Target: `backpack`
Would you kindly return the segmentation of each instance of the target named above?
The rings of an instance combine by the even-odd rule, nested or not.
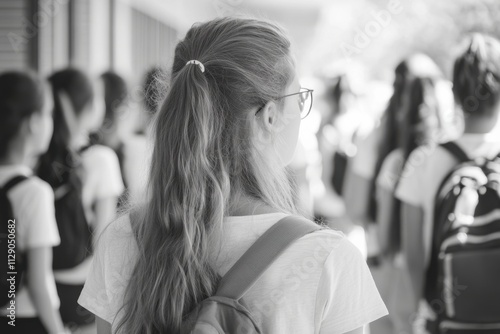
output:
[[[29,178],[23,175],[18,175],[6,182],[4,186],[0,188],[0,220],[1,224],[0,239],[1,255],[0,263],[1,271],[0,275],[1,283],[1,288],[0,305],[7,305],[13,299],[16,292],[19,291],[20,283],[26,268],[26,261],[25,254],[21,253],[16,246],[16,219],[9,199],[7,195],[9,191],[22,182]],[[8,250],[12,249],[15,253],[10,254]],[[15,279],[10,280],[11,276]],[[14,285],[15,289],[10,288]]]
[[[460,162],[443,181],[436,195],[432,252],[430,265],[427,274],[425,288],[425,298],[437,315],[434,327],[434,333],[500,333],[500,155],[494,159],[470,159],[457,144],[451,142],[441,145]]]
[[[305,235],[321,228],[320,226],[303,218],[289,216],[280,220],[265,232],[243,255],[223,277],[214,296],[210,297],[203,301],[189,314],[183,327],[182,334],[223,334],[228,333],[235,334],[264,333],[258,327],[251,314],[241,301],[245,294],[256,282],[280,255],[296,240]]]
[[[293,216],[287,216],[279,221],[266,231],[236,262],[222,278],[214,295],[202,301],[186,316],[182,326],[181,334],[263,334],[249,310],[244,305],[241,301],[245,294],[257,281],[279,256],[296,240],[307,234],[323,228],[322,227],[304,218]],[[132,221],[138,212],[131,212]],[[137,230],[133,230],[136,238],[137,238]]]
[[[55,198],[55,214],[59,232],[61,243],[53,248],[53,269],[57,270],[73,268],[81,263],[91,254],[92,238],[92,231],[87,221],[82,201],[82,182],[76,171],[71,171],[63,182],[54,188]]]

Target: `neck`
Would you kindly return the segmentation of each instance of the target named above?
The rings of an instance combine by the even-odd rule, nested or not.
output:
[[[243,194],[238,196],[234,199],[228,212],[228,216],[246,216],[262,214],[273,213],[279,213],[280,211],[268,205],[262,201],[254,198]]]
[[[14,148],[9,149],[7,153],[4,157],[0,159],[0,165],[28,165],[29,161],[28,155],[26,153],[26,148],[16,147],[12,147]]]
[[[473,134],[479,134],[488,133],[492,131],[496,127],[498,120],[498,114],[495,113],[492,117],[477,117],[471,116],[465,120],[464,133]]]

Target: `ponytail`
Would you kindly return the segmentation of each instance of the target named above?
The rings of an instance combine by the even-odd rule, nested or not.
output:
[[[188,66],[173,78],[170,92],[164,104],[164,109],[172,111],[159,114],[155,129],[155,145],[151,180],[157,181],[150,184],[151,196],[155,198],[149,209],[135,224],[139,240],[143,240],[139,245],[139,253],[144,256],[148,253],[146,248],[153,248],[157,250],[151,257],[138,262],[127,291],[127,300],[134,301],[127,310],[128,316],[133,315],[138,321],[125,325],[129,333],[156,333],[179,332],[183,315],[190,311],[199,301],[212,294],[217,283],[216,275],[208,263],[209,252],[208,245],[212,226],[218,226],[224,215],[224,198],[228,197],[227,190],[229,186],[227,178],[220,179],[214,170],[223,170],[222,161],[212,155],[216,150],[210,138],[220,135],[223,124],[216,122],[217,118],[210,91],[206,78],[196,67]],[[168,310],[161,321],[155,321],[154,315],[160,310]],[[147,273],[149,284],[142,283],[144,273]],[[159,161],[160,157],[172,157],[167,161]],[[155,229],[149,228],[148,224],[157,224]],[[178,132],[172,132],[170,128],[177,128]],[[163,168],[164,163],[168,164],[169,168]],[[163,185],[173,185],[166,189]]]

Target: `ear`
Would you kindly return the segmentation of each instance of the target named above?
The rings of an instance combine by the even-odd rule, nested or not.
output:
[[[72,103],[68,95],[64,92],[58,92],[57,97],[61,106],[62,112],[66,123],[71,134],[72,133],[76,133],[78,129],[78,123],[74,110]]]
[[[269,101],[271,102],[266,103],[254,117],[253,123],[253,127],[255,130],[255,134],[254,143],[258,150],[267,150],[272,142],[273,135],[276,131],[277,119],[277,104],[273,101]]]
[[[41,111],[36,111],[31,114],[26,120],[24,125],[29,133],[35,133],[38,131],[39,125],[42,120],[41,119],[41,115],[42,117]]]
[[[274,132],[276,127],[278,123],[278,107],[275,101],[270,101],[260,110],[261,123],[265,130],[269,132]]]

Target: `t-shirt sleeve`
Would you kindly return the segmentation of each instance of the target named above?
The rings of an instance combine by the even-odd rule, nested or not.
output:
[[[362,177],[366,179],[373,179],[375,171],[376,160],[377,158],[376,154],[377,150],[376,147],[378,140],[378,136],[377,132],[380,129],[376,129],[371,133],[367,137],[358,139],[357,143],[358,151],[354,157],[352,161],[352,169],[355,174]]]
[[[34,177],[27,182],[22,189],[20,186],[20,194],[22,193],[21,203],[22,210],[20,210],[18,216],[20,221],[27,222],[24,232],[23,248],[26,249],[41,247],[50,247],[57,246],[60,242],[60,237],[55,217],[54,196],[52,188],[46,182]]]
[[[137,249],[133,239],[128,217],[123,216],[110,224],[102,233],[99,237],[97,249],[94,254],[89,274],[78,300],[79,304],[97,316],[112,324],[117,320],[117,316],[123,304],[124,294],[135,263],[135,256]]]
[[[95,193],[95,199],[100,199],[119,196],[124,191],[124,187],[118,158],[115,152],[110,148],[102,146],[97,146],[89,149],[88,155],[92,155],[89,159],[90,168],[94,169],[93,171],[99,175],[96,176]]]
[[[330,253],[325,262],[319,285],[317,306],[322,310],[322,318],[320,330],[321,334],[341,334],[363,326],[375,320],[389,314],[379,294],[367,265],[357,248],[346,239],[342,239],[340,246]]]
[[[433,148],[421,146],[413,151],[409,156],[406,162],[397,188],[395,194],[398,199],[405,203],[413,205],[413,206],[422,207],[425,199],[424,178],[427,168],[427,163],[429,159],[429,155]]]
[[[377,178],[377,187],[387,190],[392,192],[396,185],[400,176],[402,167],[404,163],[404,159],[401,154],[399,150],[395,150],[388,155],[384,161],[381,167],[379,174]]]
[[[107,244],[105,238],[106,234],[104,233],[99,241],[98,247],[94,253],[90,270],[83,289],[78,300],[79,304],[97,316],[112,324],[113,318],[110,311],[111,308],[110,301],[106,287],[105,273],[106,273]]]

